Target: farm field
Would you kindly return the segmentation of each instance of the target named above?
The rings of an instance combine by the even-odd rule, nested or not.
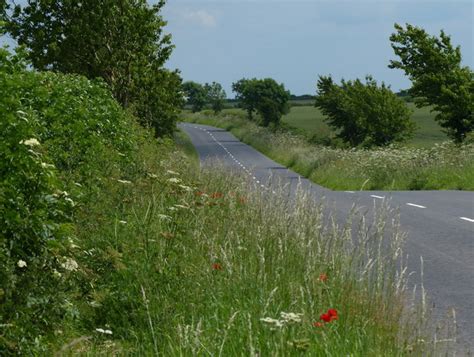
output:
[[[447,140],[447,136],[443,133],[442,129],[434,119],[435,114],[431,113],[429,107],[419,108],[415,107],[413,103],[406,104],[413,110],[412,118],[418,127],[413,138],[405,144],[410,147],[427,148],[432,146],[437,143]],[[316,134],[323,136],[330,134],[331,130],[324,121],[324,116],[319,109],[309,105],[305,106],[293,106],[289,114],[283,116],[282,121],[287,124],[299,130],[306,135],[310,137]],[[225,109],[223,113],[233,114],[244,113],[242,109],[235,108],[231,109]]]
[[[443,133],[441,128],[434,119],[434,114],[430,112],[430,108],[417,108],[411,103],[406,104],[413,110],[412,118],[418,127],[415,135],[407,144],[414,147],[429,147],[435,144],[446,140],[447,136]],[[303,130],[307,135],[311,136],[317,132],[329,133],[330,129],[324,121],[324,117],[318,108],[311,106],[296,106],[291,108],[291,112],[283,117],[284,122],[296,128]]]

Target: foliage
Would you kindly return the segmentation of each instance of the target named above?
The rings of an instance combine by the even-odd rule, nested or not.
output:
[[[246,79],[244,78],[232,84],[233,91],[236,93],[236,99],[240,101],[240,105],[247,111],[249,119],[252,121],[254,110],[261,116],[263,126],[275,125],[279,125],[282,115],[289,113],[289,105],[290,93],[286,91],[283,84],[278,84],[275,80],[268,78],[260,80],[256,79]]]
[[[366,147],[387,145],[393,142],[399,142],[408,139],[414,133],[414,126],[410,119],[410,112],[404,102],[400,99],[384,84],[378,86],[376,81],[370,77],[366,77],[366,84],[358,79],[354,81],[347,81],[343,80],[340,86],[335,84],[330,76],[320,76],[317,84],[318,92],[315,105],[327,116],[326,123],[338,132],[337,136],[354,147],[360,145]]]
[[[207,99],[211,106],[215,114],[221,112],[224,107],[225,101],[227,96],[225,91],[219,83],[213,82],[211,84],[205,83],[204,87],[207,94]]]
[[[192,107],[192,112],[198,112],[202,110],[208,101],[207,92],[205,87],[199,83],[191,81],[188,81],[182,84],[182,89],[187,99],[187,103]]]
[[[90,79],[101,77],[110,87],[114,96],[125,108],[132,107],[139,113],[148,113],[141,119],[147,121],[147,125],[154,127],[157,135],[170,134],[176,119],[176,112],[168,109],[174,107],[179,95],[178,81],[174,78],[177,74],[171,74],[162,67],[171,54],[170,35],[163,34],[163,28],[166,23],[161,17],[160,12],[165,2],[161,1],[151,7],[146,0],[106,0],[102,1],[88,0],[78,2],[71,0],[53,1],[33,0],[24,6],[16,5],[8,25],[9,32],[21,45],[25,45],[29,51],[29,57],[34,67],[40,70],[50,69],[66,73],[75,73],[83,75]],[[156,100],[157,93],[164,93],[165,89],[169,93]],[[162,87],[159,79],[167,79]]]
[[[454,47],[451,42],[451,38],[441,30],[439,38],[428,34],[424,29],[407,24],[405,28],[395,23],[396,33],[392,34],[390,38],[395,53],[400,60],[392,60],[389,67],[404,70],[414,84],[410,91],[413,96],[419,97],[418,106],[432,105],[437,114],[435,118],[443,128],[445,128],[449,136],[458,142],[463,141],[467,134],[474,130],[474,74],[470,68],[461,66],[461,51],[460,46]]]
[[[26,70],[27,64],[21,51],[14,56],[5,50],[0,50],[0,111],[2,115],[0,131],[0,324],[5,327],[0,333],[0,354],[14,353],[25,354],[30,353],[41,354],[45,347],[44,340],[50,336],[58,325],[75,316],[77,307],[70,302],[70,296],[78,290],[74,284],[76,273],[82,269],[76,263],[74,244],[75,235],[74,218],[77,207],[94,200],[104,177],[126,173],[135,166],[131,153],[135,150],[136,136],[131,128],[132,120],[114,99],[104,83],[92,82],[81,76],[34,72]]]

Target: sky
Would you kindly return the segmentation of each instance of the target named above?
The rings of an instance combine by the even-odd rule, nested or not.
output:
[[[358,0],[298,0],[276,1],[267,0],[239,1],[169,0],[163,11],[163,16],[168,22],[166,30],[172,34],[175,49],[166,67],[180,69],[184,80],[193,80],[201,83],[215,81],[223,85],[229,96],[233,96],[231,92],[231,83],[243,78],[263,78],[270,77],[282,83],[294,94],[315,94],[318,75],[332,75],[336,80],[362,78],[369,74],[389,85],[396,91],[410,87],[410,82],[401,70],[388,69],[389,59],[395,59],[389,39],[394,23],[408,23],[425,28],[431,34],[438,35],[441,28],[451,35],[453,44],[461,45],[464,65],[473,66],[474,2],[462,0],[429,1],[425,0],[380,0],[376,1]]]
[[[474,2],[470,0],[290,0],[283,1],[267,0],[168,0],[162,12],[163,18],[169,22],[165,30],[173,36],[173,42],[176,47],[166,66],[171,69],[180,68],[183,79],[202,83],[216,81],[223,85],[229,97],[234,97],[231,88],[232,83],[242,78],[272,78],[285,84],[293,95],[315,94],[318,75],[332,75],[336,80],[362,78],[369,74],[391,86],[394,91],[410,88],[410,82],[401,70],[388,69],[389,59],[395,59],[389,39],[394,23],[408,23],[425,28],[430,34],[437,35],[442,28],[450,35],[454,44],[462,46],[463,64],[474,68]],[[2,39],[0,43],[10,40]]]

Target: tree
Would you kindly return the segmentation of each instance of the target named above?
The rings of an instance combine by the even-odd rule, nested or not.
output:
[[[325,120],[329,126],[338,131],[337,136],[354,147],[359,145],[364,147],[381,146],[408,139],[413,133],[414,125],[410,118],[411,112],[403,101],[383,83],[380,87],[372,77],[368,76],[365,83],[357,79],[353,81],[346,81],[342,80],[341,85],[336,85],[330,76],[320,76],[317,85],[318,91],[315,105],[327,116]]]
[[[220,84],[215,82],[213,82],[210,84],[206,83],[204,87],[206,91],[207,95],[207,99],[215,113],[216,114],[222,111],[223,107],[224,107],[224,103],[227,97],[226,93]]]
[[[187,104],[192,106],[192,112],[198,112],[202,110],[206,104],[208,99],[207,96],[207,92],[204,86],[197,82],[189,81],[182,84],[182,89],[187,99]]]
[[[139,108],[140,103],[150,103],[155,91],[161,92],[160,81],[150,81],[148,77],[169,77],[163,66],[172,52],[171,37],[162,33],[166,23],[159,14],[166,1],[162,0],[152,6],[148,5],[146,0],[29,0],[25,6],[15,5],[7,24],[8,31],[20,44],[28,48],[30,60],[36,69],[82,74],[89,78],[102,77],[110,87],[115,98],[126,108],[131,107],[140,112],[148,111],[152,108]],[[163,97],[160,101],[164,107],[160,108],[154,103],[153,108],[158,109],[151,117],[156,117],[163,113],[163,108],[171,105]],[[164,128],[155,127],[158,136],[171,133]],[[176,121],[176,116],[169,115],[170,120]],[[143,92],[142,87],[147,87],[149,91]],[[151,97],[143,101],[143,95]],[[157,87],[149,88],[152,82]],[[179,86],[172,91],[179,92]]]
[[[288,113],[289,109],[289,105],[290,93],[285,88],[283,84],[279,84],[274,80],[270,78],[260,80],[256,79],[242,79],[232,85],[233,90],[236,94],[236,98],[240,101],[242,107],[247,111],[249,119],[252,120],[255,111],[262,117],[262,126],[267,126],[271,124],[279,125],[282,115]]]
[[[391,35],[392,48],[399,59],[390,61],[390,68],[402,69],[409,77],[413,84],[410,93],[419,99],[416,102],[418,107],[432,105],[434,111],[438,113],[435,119],[446,131],[449,136],[457,142],[463,141],[467,133],[472,132],[474,128],[473,108],[474,104],[474,74],[468,66],[461,66],[461,53],[460,46],[454,47],[451,43],[451,38],[442,30],[439,37],[430,36],[424,29],[407,24],[405,28],[395,23],[396,32]]]

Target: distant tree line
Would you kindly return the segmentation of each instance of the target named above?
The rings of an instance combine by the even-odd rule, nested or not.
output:
[[[160,13],[166,1],[160,0],[154,5],[149,5],[146,0],[84,0],[80,1],[66,0],[30,0],[24,5],[16,5],[14,1],[0,0],[0,20],[5,20],[3,27],[19,44],[27,49],[28,57],[34,68],[41,71],[50,70],[66,73],[77,73],[91,79],[100,78],[108,84],[114,96],[121,105],[134,113],[143,125],[153,128],[157,136],[172,134],[175,129],[175,124],[183,102],[179,72],[165,69],[164,64],[169,58],[173,48],[170,35],[164,33],[163,29],[166,24]]]

